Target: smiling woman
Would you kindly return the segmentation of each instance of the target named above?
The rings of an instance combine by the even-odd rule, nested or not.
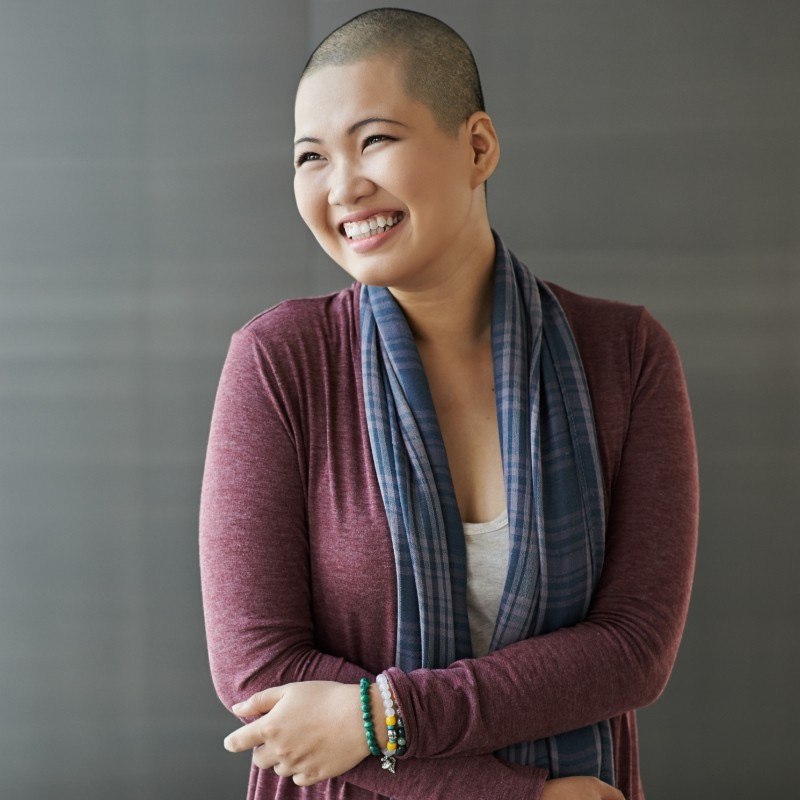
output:
[[[634,710],[657,699],[669,676],[683,630],[693,573],[698,513],[697,465],[690,408],[678,354],[668,333],[643,307],[582,296],[532,275],[490,226],[484,186],[499,162],[498,136],[484,106],[475,61],[463,40],[443,22],[416,12],[380,8],[358,16],[332,33],[310,57],[297,89],[294,187],[298,210],[324,251],[355,280],[349,288],[327,296],[287,300],[257,315],[233,335],[212,418],[201,501],[201,577],[211,671],[219,697],[243,724],[224,739],[229,751],[254,750],[248,798],[311,798],[423,800],[517,798],[552,800],[643,799]]]
[[[498,142],[490,117],[482,110],[474,111],[453,133],[443,130],[430,106],[406,94],[403,64],[391,56],[378,56],[348,64],[324,66],[302,78],[296,97],[296,154],[295,194],[299,212],[325,251],[358,282],[391,286],[398,291],[418,291],[432,288],[463,271],[473,274],[483,272],[471,268],[471,261],[490,262],[494,248],[482,188],[500,158]],[[379,233],[378,215],[398,219],[398,223]],[[362,222],[357,231],[346,231],[343,223]],[[375,234],[361,238],[367,225]]]

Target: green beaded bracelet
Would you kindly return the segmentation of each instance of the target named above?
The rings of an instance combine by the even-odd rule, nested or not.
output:
[[[381,756],[382,752],[375,737],[374,728],[371,715],[371,701],[369,693],[369,688],[370,684],[367,678],[360,679],[360,693],[362,716],[365,732],[367,744],[372,755]]]

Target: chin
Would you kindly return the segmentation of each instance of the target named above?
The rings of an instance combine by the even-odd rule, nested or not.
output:
[[[387,271],[376,264],[356,263],[353,254],[345,252],[335,247],[323,247],[326,254],[346,273],[354,280],[367,285],[390,285],[387,281]]]
[[[365,285],[380,286],[388,286],[392,284],[392,279],[388,276],[386,271],[374,266],[370,267],[364,266],[355,268],[349,264],[345,265],[340,262],[337,262],[342,269],[355,280]]]
[[[365,285],[395,287],[408,280],[415,271],[409,264],[406,258],[393,254],[358,254],[350,251],[347,242],[332,242],[326,239],[324,250],[329,257],[346,273],[354,280]]]

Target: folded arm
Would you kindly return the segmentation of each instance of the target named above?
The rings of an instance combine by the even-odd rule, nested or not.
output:
[[[305,490],[294,437],[268,357],[251,333],[235,333],[222,373],[213,414],[202,489],[200,517],[200,567],[206,631],[211,672],[217,694],[227,709],[262,689],[296,681],[327,680],[356,684],[362,676],[373,677],[368,670],[339,657],[321,652],[314,646],[307,534],[304,504]],[[478,800],[486,797],[539,799],[547,774],[543,770],[515,765],[487,754],[472,758],[458,756],[450,761],[404,756],[395,775],[381,769],[378,760],[369,757],[337,779],[401,800],[446,800],[453,797]]]
[[[631,358],[631,413],[619,469],[612,487],[603,574],[586,620],[580,624],[516,643],[481,658],[461,660],[443,669],[420,669],[407,674],[394,667],[388,671],[407,728],[410,755],[433,757],[483,753],[519,741],[540,739],[600,721],[652,703],[663,691],[675,659],[686,616],[694,566],[698,518],[698,479],[693,424],[680,360],[670,336],[644,309]]]

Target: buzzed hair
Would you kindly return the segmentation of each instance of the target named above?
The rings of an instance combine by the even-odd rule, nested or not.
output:
[[[418,12],[395,8],[380,8],[367,11],[344,23],[325,38],[312,53],[303,70],[300,80],[327,66],[349,64],[368,58],[381,56],[396,59],[404,75],[406,94],[430,108],[441,129],[455,138],[461,124],[476,111],[485,111],[482,89],[476,64],[469,46],[453,29],[435,17]]]

